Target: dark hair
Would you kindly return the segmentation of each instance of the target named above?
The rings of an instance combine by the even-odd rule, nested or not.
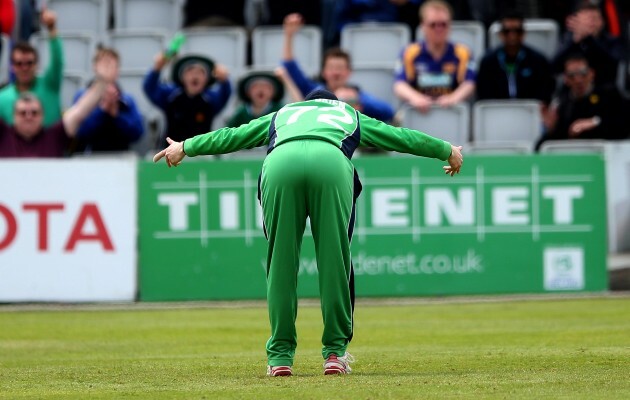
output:
[[[329,49],[324,53],[324,56],[322,62],[322,70],[326,62],[329,58],[342,58],[347,62],[348,66],[348,68],[352,68],[351,62],[351,58],[348,52],[345,51],[338,47],[334,47]]]
[[[305,96],[304,100],[306,101],[310,100],[319,99],[338,100],[338,98],[331,92],[327,90],[323,89],[315,89]]]
[[[500,20],[502,24],[504,20],[517,20],[523,25],[525,19],[523,13],[517,10],[509,10],[502,14],[502,15],[499,20]]]
[[[572,62],[584,62],[590,69],[590,64],[587,58],[581,53],[575,52],[577,53],[572,53],[567,56],[564,61],[564,63],[565,67],[567,63]]]
[[[30,53],[34,54],[35,61],[37,64],[38,60],[38,53],[36,49],[29,43],[25,41],[19,41],[13,45],[13,47],[11,51],[11,61],[13,61],[13,56],[17,50],[18,51],[25,53]]]

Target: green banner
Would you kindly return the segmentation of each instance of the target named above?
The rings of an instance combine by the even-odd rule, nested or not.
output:
[[[357,203],[357,214],[352,247],[357,296],[402,296],[599,291],[607,289],[606,264],[606,215],[604,161],[599,155],[533,155],[529,156],[467,156],[461,174],[452,178],[443,174],[440,161],[406,156],[381,156],[357,158],[354,162],[363,183],[363,191]],[[140,299],[149,301],[221,299],[261,299],[265,297],[266,241],[263,234],[261,210],[257,200],[257,182],[262,160],[188,161],[176,168],[145,162],[139,166],[140,278]],[[317,271],[312,240],[307,226],[299,274],[299,294],[304,297],[318,296]]]

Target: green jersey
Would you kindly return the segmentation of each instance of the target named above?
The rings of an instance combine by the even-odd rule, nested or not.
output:
[[[276,112],[254,120],[247,124],[234,128],[224,128],[185,140],[184,150],[188,156],[207,154],[221,154],[266,145],[270,151],[284,143],[295,140],[313,139],[326,141],[338,147],[349,159],[359,145],[375,147],[387,150],[446,160],[451,155],[451,147],[449,143],[416,130],[395,127],[364,115],[347,104],[338,100],[316,99],[286,105]]]

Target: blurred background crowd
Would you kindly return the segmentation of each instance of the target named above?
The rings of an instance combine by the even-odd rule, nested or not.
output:
[[[604,141],[629,138],[628,97],[630,86],[628,63],[630,2],[614,0],[247,0],[218,1],[184,0],[0,0],[0,157],[64,157],[69,155],[131,150],[142,156],[164,147],[167,135],[177,141],[225,126],[237,126],[278,109],[285,103],[301,100],[311,90],[324,87],[372,118],[417,129],[459,144],[470,143],[470,149],[527,152],[536,151],[548,141],[584,139]]]

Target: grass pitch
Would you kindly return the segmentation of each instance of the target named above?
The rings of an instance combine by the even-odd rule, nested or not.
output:
[[[88,398],[93,399],[248,399],[447,399],[523,398],[534,399],[630,399],[630,297],[597,298],[475,301],[420,302],[408,305],[380,305],[374,302],[358,304],[355,316],[355,338],[349,349],[355,356],[354,373],[348,376],[323,376],[320,356],[321,317],[318,305],[301,306],[298,318],[299,345],[292,378],[266,378],[264,345],[269,333],[265,305],[237,308],[194,307],[170,309],[166,308],[90,309],[79,307],[57,310],[29,310],[18,307],[0,307],[0,399]]]

